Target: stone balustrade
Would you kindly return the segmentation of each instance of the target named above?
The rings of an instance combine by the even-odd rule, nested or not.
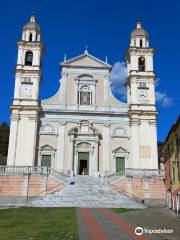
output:
[[[70,175],[68,172],[69,171],[61,170],[55,170],[51,168],[46,167],[34,166],[0,166],[0,176],[7,175],[43,175],[50,175],[56,179],[64,182]]]
[[[149,177],[164,178],[165,174],[164,170],[154,169],[144,169],[128,168],[126,169],[116,173],[114,172],[109,173],[104,176],[108,181],[108,182],[112,183],[117,181],[126,177],[139,177],[137,178]]]

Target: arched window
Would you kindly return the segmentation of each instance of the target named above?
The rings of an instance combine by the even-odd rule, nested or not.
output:
[[[144,40],[140,39],[140,47],[143,47],[143,41]]]
[[[145,58],[143,57],[139,57],[138,61],[139,71],[145,71]]]
[[[33,53],[31,51],[27,51],[25,55],[25,65],[28,66],[32,66],[33,58]]]
[[[30,33],[29,37],[29,41],[32,41],[32,33]]]

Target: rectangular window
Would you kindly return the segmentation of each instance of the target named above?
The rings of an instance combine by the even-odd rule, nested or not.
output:
[[[146,82],[139,82],[139,88],[147,88],[147,86]]]
[[[21,81],[23,83],[32,84],[31,78],[29,77],[23,77]]]

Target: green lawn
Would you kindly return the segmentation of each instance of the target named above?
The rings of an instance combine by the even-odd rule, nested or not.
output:
[[[76,221],[76,208],[17,208],[13,209],[0,209],[0,240],[65,240],[78,239],[78,235]]]

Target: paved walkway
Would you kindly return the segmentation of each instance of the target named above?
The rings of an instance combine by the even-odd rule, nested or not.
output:
[[[180,217],[178,217],[170,210],[166,208],[149,208],[133,211],[116,214],[109,209],[103,208],[77,208],[77,215],[79,234],[79,239],[82,240],[145,240],[180,240]],[[164,233],[144,234],[138,237],[135,233],[135,229],[137,226],[143,228],[144,230],[149,229],[155,230],[156,229],[173,229],[173,233]]]
[[[137,240],[135,239],[142,240],[147,240],[149,239],[146,235],[138,236],[134,233],[134,227],[133,227],[129,224],[128,224],[118,216],[111,211],[107,209],[99,209],[81,208],[77,208],[77,216],[79,232],[79,239],[82,240]]]

